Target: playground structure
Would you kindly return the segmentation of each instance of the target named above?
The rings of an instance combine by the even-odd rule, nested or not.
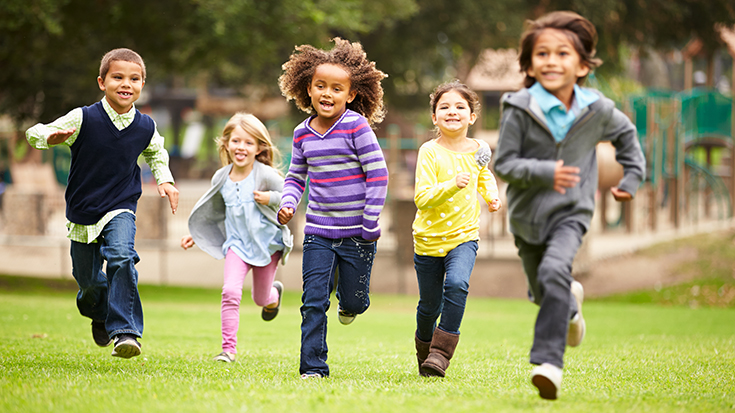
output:
[[[728,219],[732,217],[735,203],[735,180],[732,175],[735,170],[735,118],[732,98],[711,90],[694,89],[684,92],[652,91],[629,98],[625,103],[624,110],[634,122],[638,130],[639,140],[647,161],[647,177],[635,200],[622,206],[620,217],[616,222],[610,222],[607,217],[607,196],[601,196],[601,216],[604,230],[623,223],[629,233],[642,226],[652,231],[667,223],[676,228],[689,224],[695,224],[704,219]],[[602,182],[605,171],[601,170],[600,190],[602,195],[616,183],[612,180]]]

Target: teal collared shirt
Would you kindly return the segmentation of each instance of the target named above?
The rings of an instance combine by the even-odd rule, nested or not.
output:
[[[538,82],[537,82],[527,90],[536,101],[544,114],[547,125],[557,143],[562,141],[578,116],[584,108],[598,100],[599,96],[593,92],[582,88],[575,84],[571,107],[568,111],[563,103],[555,96],[549,92]]]

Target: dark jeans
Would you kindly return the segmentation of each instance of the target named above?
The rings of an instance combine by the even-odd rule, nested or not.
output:
[[[561,224],[553,231],[545,244],[539,245],[529,244],[515,236],[515,242],[527,278],[529,299],[540,306],[535,326],[534,339],[529,361],[533,364],[549,363],[563,369],[563,356],[565,351],[567,330],[570,319],[577,313],[577,303],[570,291],[573,279],[571,274],[573,260],[581,244],[585,231],[581,224],[574,222]]]
[[[458,334],[465,308],[469,287],[469,281],[475,262],[478,246],[477,241],[470,241],[461,244],[454,248],[444,257],[421,256],[414,254],[414,261],[420,295],[417,310],[417,337],[423,341],[431,341],[437,320],[441,314],[441,320],[438,327],[449,333]]]
[[[376,250],[376,242],[369,242],[360,237],[330,239],[314,235],[306,235],[303,244],[303,261],[302,265],[303,281],[301,339],[300,373],[318,373],[325,377],[329,376],[329,368],[326,362],[328,350],[326,341],[327,325],[326,313],[330,306],[330,295],[335,283],[335,276],[338,272],[336,294],[340,307],[345,311],[355,314],[363,314],[369,306],[369,287],[372,266]]]
[[[143,315],[141,302],[137,287],[138,275],[135,265],[140,259],[134,248],[134,241],[136,229],[134,215],[130,213],[121,213],[115,217],[105,226],[96,243],[86,244],[72,241],[70,249],[73,269],[72,273],[79,287],[77,298],[77,305],[81,314],[94,320],[105,321],[106,331],[110,337],[123,333],[131,334],[141,338],[143,330]],[[107,260],[107,274],[102,271],[103,260]]]

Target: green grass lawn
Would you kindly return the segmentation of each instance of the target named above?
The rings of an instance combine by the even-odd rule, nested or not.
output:
[[[280,315],[273,322],[263,322],[247,291],[241,313],[237,363],[215,363],[210,359],[220,351],[219,290],[140,286],[146,321],[142,356],[128,360],[110,357],[111,348],[97,348],[92,341],[89,321],[79,315],[68,283],[47,284],[41,281],[0,278],[0,412],[54,411],[85,412],[167,411],[196,412],[389,412],[572,411],[723,411],[735,409],[735,311],[728,309],[595,301],[584,303],[588,330],[583,346],[567,350],[564,380],[559,401],[542,401],[530,383],[528,358],[536,307],[522,300],[469,299],[460,341],[446,379],[422,378],[417,375],[413,344],[415,297],[373,295],[371,308],[348,327],[337,323],[335,303],[329,313],[330,379],[303,381],[298,376],[300,324],[299,293],[287,292]]]

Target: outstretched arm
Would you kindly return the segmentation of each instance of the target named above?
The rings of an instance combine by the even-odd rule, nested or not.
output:
[[[171,183],[167,182],[158,186],[158,191],[161,198],[168,196],[172,212],[175,215],[178,206],[179,192]]]
[[[55,145],[62,144],[69,146],[73,144],[78,136],[82,124],[83,116],[82,108],[76,108],[65,115],[49,124],[43,124],[39,123],[28,129],[26,133],[27,140],[32,147],[43,150]]]

